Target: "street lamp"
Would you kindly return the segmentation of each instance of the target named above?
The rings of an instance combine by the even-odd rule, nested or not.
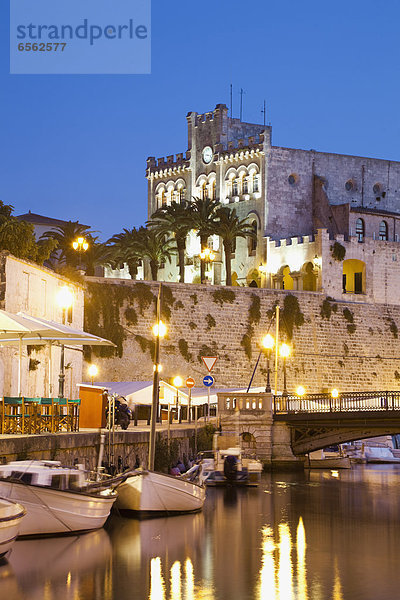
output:
[[[205,283],[205,265],[210,263],[214,261],[216,257],[215,253],[209,248],[207,247],[202,249],[200,253],[201,265],[201,284]]]
[[[266,334],[262,340],[262,346],[266,349],[267,353],[267,381],[265,391],[268,393],[272,392],[271,391],[270,378],[270,358],[271,352],[274,347],[275,343],[275,341],[272,335],[270,334]]]
[[[72,291],[66,286],[64,286],[57,292],[57,304],[61,307],[62,311],[62,321],[65,325],[66,315],[66,311],[72,306],[74,298]],[[65,380],[64,365],[64,344],[61,344],[60,362],[59,383],[59,388],[58,397],[63,399],[64,395],[64,384]]]
[[[291,350],[289,345],[285,343],[282,343],[279,349],[279,353],[280,355],[283,359],[283,377],[284,375],[283,390],[282,395],[286,397],[287,397],[288,393],[287,391],[286,372],[286,359],[290,356]]]
[[[177,417],[179,413],[179,423],[183,422],[182,421],[181,412],[181,408],[179,405],[179,388],[183,386],[183,380],[180,376],[176,376],[173,380],[173,384],[177,391],[176,399],[176,403]]]
[[[306,391],[304,387],[301,385],[299,385],[296,390],[296,395],[301,397],[305,395]]]
[[[89,247],[89,243],[87,241],[84,237],[78,237],[77,239],[73,241],[72,245],[73,249],[79,253],[79,265],[77,266],[81,266],[81,253],[87,251]]]
[[[338,389],[334,388],[331,392],[332,399],[333,398],[338,398],[339,394],[339,393]]]
[[[92,387],[94,384],[94,377],[96,377],[98,373],[98,368],[96,365],[92,364],[89,367],[88,371],[89,375],[91,377],[91,381]]]

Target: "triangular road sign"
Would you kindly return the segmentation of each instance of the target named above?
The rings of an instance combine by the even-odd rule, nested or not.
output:
[[[209,372],[211,372],[218,358],[219,357],[203,357],[204,356],[201,357],[205,365]]]

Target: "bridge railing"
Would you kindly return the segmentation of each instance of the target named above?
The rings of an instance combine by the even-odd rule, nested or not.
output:
[[[274,396],[273,401],[273,406],[274,414],[291,413],[314,413],[337,412],[380,411],[400,410],[400,391],[374,391],[370,392],[346,392],[340,393],[338,397],[334,398],[329,394],[310,394],[300,397],[296,395],[278,396]]]

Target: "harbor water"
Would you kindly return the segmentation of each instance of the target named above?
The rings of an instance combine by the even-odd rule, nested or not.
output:
[[[358,465],[349,470],[263,474],[260,487],[244,489],[208,489],[204,511],[198,514],[146,520],[128,519],[113,515],[102,530],[78,536],[16,541],[9,559],[0,564],[0,598],[6,600],[318,600],[393,600],[400,597],[399,547],[400,543],[400,465]]]

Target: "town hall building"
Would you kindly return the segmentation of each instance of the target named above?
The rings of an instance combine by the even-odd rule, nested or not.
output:
[[[194,197],[209,198],[235,209],[240,218],[247,218],[257,235],[257,240],[238,239],[232,262],[233,284],[239,285],[324,292],[334,297],[383,303],[398,303],[397,283],[400,279],[400,162],[272,146],[272,127],[244,122],[229,116],[226,105],[218,104],[213,111],[202,114],[191,112],[187,115],[188,135],[188,150],[156,160],[153,156],[147,159],[148,199],[148,218],[161,206],[175,201],[190,200]],[[208,242],[216,257],[208,266],[207,278],[214,284],[225,283],[223,248],[218,236],[212,236]],[[194,231],[188,238],[184,281],[198,282],[200,246]],[[178,281],[178,265],[166,263],[159,276],[164,281]]]

